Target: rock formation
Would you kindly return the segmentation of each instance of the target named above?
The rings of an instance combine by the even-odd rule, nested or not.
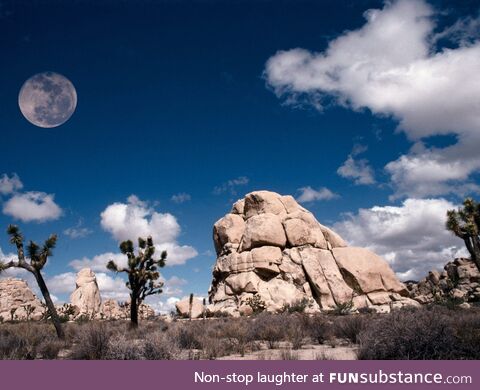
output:
[[[447,263],[442,272],[434,271],[429,272],[428,276],[417,282],[407,282],[406,284],[410,292],[411,297],[421,303],[429,303],[433,302],[437,299],[448,298],[452,298],[466,302],[480,301],[480,272],[473,260],[465,258],[458,258],[451,262]]]
[[[190,314],[190,307],[189,296],[175,303],[175,305],[177,312],[181,317],[188,318]],[[191,315],[193,319],[202,317],[204,310],[203,302],[198,299],[199,298],[194,298],[192,302],[192,310]]]
[[[130,304],[128,303],[120,304],[116,301],[112,299],[109,299],[102,303],[100,312],[97,318],[109,320],[128,319],[130,318]],[[155,315],[154,309],[147,304],[143,303],[138,307],[138,317],[141,319],[148,319],[154,317]]]
[[[35,295],[24,280],[13,278],[9,278],[7,279],[0,280],[0,316],[3,321],[11,320],[13,314],[13,319],[20,320],[30,319],[33,320],[39,320],[43,317],[45,310],[40,300]]]
[[[76,288],[70,297],[71,304],[77,307],[80,315],[85,315],[93,317],[96,314],[100,312],[101,302],[101,298],[100,293],[94,272],[88,268],[84,268],[77,273],[76,282]]]
[[[117,301],[110,299],[102,303],[99,289],[97,283],[95,274],[90,268],[84,268],[77,273],[76,284],[76,289],[71,295],[71,304],[56,305],[57,312],[60,316],[65,317],[69,320],[75,320],[85,317],[89,319],[130,319],[130,308],[129,303],[119,304]],[[46,309],[41,302],[33,293],[24,280],[10,278],[8,279],[0,280],[0,321],[7,321],[12,319],[12,312],[15,320],[24,320],[26,319],[37,320],[43,319]],[[152,307],[147,304],[143,303],[139,306],[138,315],[140,319],[148,319],[155,316],[155,312]]]
[[[213,237],[217,258],[213,273],[213,278],[209,293],[209,312],[225,312],[235,315],[243,311],[249,298],[258,295],[270,311],[279,311],[285,306],[304,300],[309,302],[308,311],[331,310],[343,305],[353,305],[353,309],[370,308],[379,312],[389,312],[392,308],[419,304],[408,297],[408,292],[404,284],[400,283],[387,263],[381,258],[367,249],[350,247],[337,233],[319,223],[311,213],[296,202],[294,198],[267,191],[257,191],[246,195],[244,199],[238,200],[228,214],[214,224]]]

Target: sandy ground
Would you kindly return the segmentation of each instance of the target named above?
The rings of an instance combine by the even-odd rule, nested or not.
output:
[[[292,350],[286,346],[279,345],[279,349],[266,349],[266,347],[258,351],[246,353],[243,357],[238,354],[230,355],[219,358],[216,360],[356,360],[357,356],[356,347],[352,346],[339,346],[333,347],[329,345],[310,345],[305,345],[299,350]]]

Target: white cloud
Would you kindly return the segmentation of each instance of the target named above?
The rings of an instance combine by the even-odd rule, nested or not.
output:
[[[127,203],[115,203],[107,207],[101,214],[101,225],[103,229],[111,233],[114,238],[118,241],[131,240],[135,242],[138,237],[143,237],[152,236],[158,252],[166,250],[168,254],[167,261],[167,266],[183,264],[188,260],[198,255],[198,253],[193,247],[185,245],[179,245],[176,240],[180,234],[181,230],[176,218],[172,214],[166,213],[159,213],[133,195],[128,198]]]
[[[467,46],[473,44],[480,36],[480,18],[478,15],[477,17],[467,16],[456,21],[453,25],[446,28],[442,31],[434,35],[434,41],[437,42],[444,39],[457,44],[461,46]]]
[[[300,193],[296,200],[302,203],[305,203],[324,200],[330,200],[338,197],[338,195],[334,193],[330,190],[328,188],[322,187],[317,190],[313,189],[311,186],[304,187],[297,189]]]
[[[476,20],[455,24],[450,30],[446,29],[442,38],[448,37],[459,44],[454,48],[436,48],[439,38],[434,36],[436,11],[423,0],[398,0],[385,2],[384,8],[365,11],[366,24],[359,29],[346,32],[330,42],[325,52],[316,53],[300,48],[278,52],[267,61],[265,69],[265,78],[278,96],[286,97],[287,102],[297,103],[305,99],[320,109],[332,100],[336,103],[357,110],[367,108],[377,115],[390,116],[399,121],[399,128],[412,140],[417,141],[436,135],[455,134],[458,138],[458,143],[450,148],[451,153],[449,165],[462,164],[465,158],[463,152],[480,148],[480,137],[476,136],[480,125],[480,78],[476,77],[480,64],[480,44],[477,31],[474,35]],[[392,184],[399,188],[398,196],[415,194],[417,183],[400,181],[402,177],[406,177],[411,173],[404,173],[395,177]],[[480,168],[480,158],[471,156],[467,160],[461,180],[465,179]],[[430,179],[433,188],[437,193],[440,187],[450,191],[452,184],[444,175],[439,175],[436,180]],[[424,161],[432,153],[438,154],[439,150],[424,149]],[[420,156],[409,154],[400,158],[410,160]],[[408,164],[401,164],[403,172],[410,169]],[[395,169],[395,164],[386,167],[389,172]],[[424,192],[429,194],[427,185]]]
[[[127,257],[120,253],[116,253],[108,252],[98,255],[97,255],[90,259],[86,257],[79,259],[72,260],[69,264],[74,270],[78,271],[84,268],[89,268],[96,272],[105,272],[108,261],[114,260],[119,267],[127,267]]]
[[[23,184],[17,174],[13,174],[10,178],[7,174],[3,174],[0,178],[0,194],[3,195],[8,195],[13,193],[23,188]]]
[[[181,192],[183,193],[174,194],[171,198],[171,200],[175,203],[179,204],[184,203],[191,200],[191,195],[187,193]]]
[[[345,220],[335,224],[333,228],[353,246],[367,247],[385,258],[402,279],[417,279],[423,277],[432,269],[442,269],[445,263],[457,256],[467,254],[462,241],[445,229],[446,211],[458,207],[445,199],[406,199],[401,206],[376,206],[369,209],[360,209],[357,214],[350,214]]]
[[[92,233],[93,232],[90,228],[83,227],[83,222],[80,218],[79,222],[75,226],[65,229],[63,233],[72,239],[77,239],[86,237]]]
[[[352,179],[356,185],[365,185],[374,184],[375,182],[373,170],[369,164],[368,160],[364,159],[355,159],[353,156],[349,155],[346,161],[338,168],[337,173],[341,176],[348,179]]]
[[[188,284],[187,280],[180,278],[176,276],[173,276],[166,280],[163,280],[164,282],[163,294],[167,296],[175,296],[182,295],[183,291],[182,286]]]
[[[240,176],[236,178],[229,180],[214,188],[213,192],[216,196],[223,193],[228,192],[232,195],[236,195],[237,193],[237,187],[247,185],[249,182],[249,178],[245,176]]]
[[[43,222],[58,219],[62,214],[62,209],[54,202],[54,195],[41,192],[28,192],[21,194],[16,194],[4,203],[3,209],[3,213],[25,222],[29,222],[33,221],[38,222]]]
[[[473,183],[469,179],[470,174],[480,169],[480,157],[477,150],[480,145],[480,138],[468,136],[458,143],[441,149],[432,148],[428,149],[420,142],[415,143],[410,152],[387,164],[385,169],[391,176],[391,180],[396,190],[392,199],[408,196],[418,197],[433,196],[452,193],[463,196],[468,193],[479,192],[479,186]]]
[[[345,178],[353,180],[356,185],[367,185],[375,183],[374,172],[367,159],[356,159],[355,157],[367,150],[367,147],[363,145],[355,145],[351,153],[348,157],[346,161],[338,168],[337,173],[341,176]]]
[[[46,283],[51,293],[58,294],[71,294],[75,289],[76,285],[75,280],[76,282],[76,274],[72,272],[66,272],[68,273],[63,273],[55,275],[47,279]]]
[[[129,291],[127,287],[124,279],[119,276],[113,277],[109,274],[101,272],[96,273],[97,282],[101,293],[102,300],[113,299],[117,301],[121,301],[126,302],[130,300],[129,295]]]
[[[161,298],[164,298],[160,295],[156,295],[158,296],[153,296],[147,297],[145,303],[149,304],[155,311],[155,312],[160,313],[166,314],[176,310],[175,307],[175,303],[179,301],[181,299],[177,297],[170,297],[165,300]]]

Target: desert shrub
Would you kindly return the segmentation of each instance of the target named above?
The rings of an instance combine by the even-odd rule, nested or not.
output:
[[[7,330],[3,330],[0,334],[0,358],[3,359],[23,360],[24,359],[34,359],[36,356],[30,356],[27,352],[27,346],[25,340],[15,333],[11,332]]]
[[[177,358],[179,353],[177,344],[175,340],[170,338],[163,334],[156,332],[145,340],[143,352],[144,358],[148,360],[171,360]]]
[[[285,333],[284,321],[284,316],[279,314],[273,314],[265,312],[260,314],[253,320],[251,328],[252,336],[253,339],[266,341],[269,347],[269,348],[273,349],[277,346],[278,342],[284,339]]]
[[[41,358],[49,360],[53,360],[58,358],[59,352],[60,352],[63,347],[64,349],[65,344],[64,342],[57,339],[49,339],[51,340],[46,340],[39,345],[37,351]]]
[[[308,322],[307,317],[299,313],[295,313],[295,314],[284,316],[285,324],[285,332],[287,340],[291,343],[294,350],[300,349],[304,343],[305,339],[308,335]]]
[[[290,349],[282,349],[280,355],[282,360],[299,360],[299,356],[297,352],[294,352]]]
[[[78,360],[97,360],[106,359],[109,348],[109,343],[112,333],[103,322],[94,322],[92,321],[79,326],[74,342],[72,353],[72,358]]]
[[[364,316],[356,314],[351,314],[351,315],[338,318],[335,320],[334,325],[335,334],[337,337],[347,339],[353,343],[357,343],[359,335],[366,327],[367,322]]]
[[[252,297],[251,297],[246,300],[246,304],[250,306],[252,308],[253,314],[257,314],[262,312],[265,311],[266,307],[266,303],[261,299],[260,295],[257,294]]]
[[[452,296],[448,295],[444,296],[436,295],[434,301],[430,306],[434,305],[438,305],[446,307],[448,309],[453,310],[462,309],[459,307],[463,302],[464,304],[465,300],[461,298],[456,298]]]
[[[354,307],[353,300],[350,300],[350,301],[342,303],[337,303],[332,311],[332,314],[337,315],[347,315],[351,313]]]
[[[477,310],[465,312],[452,311],[441,307],[402,310],[393,312],[389,315],[379,316],[359,335],[360,342],[359,359],[440,359],[444,360],[453,359],[480,359],[480,314]]]
[[[282,307],[282,312],[293,313],[304,313],[309,303],[309,302],[308,298],[304,298],[296,301],[291,304],[284,304],[283,309]]]
[[[28,322],[30,323],[12,323],[3,325],[0,332],[0,359],[28,360],[37,358],[38,350],[41,343],[48,342],[55,339],[55,335],[54,328],[49,324]]]
[[[202,339],[202,343],[203,347],[202,350],[202,354],[203,358],[212,360],[222,356],[228,355],[232,351],[224,340],[214,337],[203,336]]]
[[[321,315],[315,315],[309,319],[308,327],[310,336],[314,340],[315,340],[320,344],[322,344],[333,337],[333,331],[332,324],[325,316]]]
[[[123,334],[118,334],[110,337],[107,346],[106,351],[101,351],[100,354],[102,354],[101,359],[116,360],[138,360],[142,359],[143,345],[141,340],[132,340],[128,338]]]
[[[251,344],[252,340],[252,333],[250,330],[249,320],[242,318],[237,319],[233,319],[228,322],[222,327],[220,337],[226,339],[230,344],[233,350],[238,353],[243,357],[246,351],[247,347]]]
[[[202,343],[201,339],[202,331],[199,326],[195,323],[191,323],[187,324],[179,324],[176,330],[176,336],[178,344],[181,349],[202,349]]]

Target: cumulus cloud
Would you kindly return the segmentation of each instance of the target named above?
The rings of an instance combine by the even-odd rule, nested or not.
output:
[[[447,261],[451,261],[454,257],[467,255],[463,242],[445,229],[446,211],[458,207],[445,199],[413,199],[407,199],[399,206],[377,206],[367,209],[361,209],[355,214],[347,215],[346,219],[334,225],[334,229],[348,241],[350,245],[369,248],[386,259],[401,279],[418,279],[424,276],[432,269],[441,269]]]
[[[427,148],[420,142],[415,143],[407,155],[403,155],[396,160],[389,163],[385,166],[385,170],[391,175],[391,180],[396,190],[391,198],[395,199],[405,196],[421,197],[434,196],[451,193],[463,196],[468,193],[479,192],[479,186],[473,183],[469,179],[470,174],[480,168],[480,158],[478,154],[478,148],[480,144],[480,137],[474,136],[468,136],[456,144],[441,149],[433,148]]]
[[[135,241],[139,237],[143,237],[152,236],[158,251],[166,250],[168,254],[167,261],[167,266],[183,264],[188,260],[198,255],[198,253],[193,247],[185,245],[179,245],[177,241],[178,237],[181,233],[181,229],[176,218],[172,214],[166,213],[159,213],[149,207],[147,203],[142,201],[137,197],[133,195],[127,199],[127,203],[115,203],[107,207],[101,214],[101,225],[103,229],[111,233],[114,238],[118,241],[131,240]]]
[[[173,276],[166,280],[163,280],[164,282],[163,294],[170,297],[173,296],[178,296],[183,294],[183,291],[182,286],[186,285],[188,282],[184,279],[177,276]]]
[[[237,193],[237,187],[247,185],[249,182],[249,178],[245,176],[240,176],[234,179],[231,179],[214,188],[213,192],[215,195],[219,195],[227,192],[231,194],[232,195],[236,195]]]
[[[166,314],[172,311],[175,311],[175,303],[179,301],[181,299],[177,297],[170,297],[165,300],[160,298],[162,297],[160,296],[151,296],[146,298],[146,303],[148,304],[158,313]]]
[[[66,273],[61,273],[47,279],[47,285],[52,293],[57,294],[71,294],[75,289],[76,285],[75,280],[76,282],[76,274],[72,272],[68,272]]]
[[[83,222],[81,219],[75,226],[65,229],[63,233],[72,239],[77,239],[86,237],[92,233],[93,231],[90,229],[83,226]]]
[[[324,200],[330,200],[339,197],[338,195],[334,193],[326,187],[322,187],[317,190],[313,189],[310,185],[306,187],[298,188],[300,195],[296,198],[298,202],[306,203]]]
[[[3,209],[3,213],[25,222],[43,222],[58,219],[62,214],[62,209],[54,202],[54,195],[41,192],[27,192],[22,194],[16,194],[4,203]]]
[[[399,127],[412,141],[419,141],[430,136],[452,134],[457,135],[457,144],[450,148],[449,165],[461,164],[464,160],[464,152],[474,147],[477,151],[480,146],[480,137],[476,136],[480,123],[480,80],[476,75],[480,66],[480,43],[477,35],[472,34],[476,20],[460,23],[444,32],[443,38],[461,36],[454,48],[438,47],[439,37],[434,35],[436,11],[423,0],[398,0],[385,2],[384,9],[372,9],[365,12],[366,23],[359,29],[346,32],[330,42],[326,50],[318,53],[299,48],[278,52],[267,61],[264,74],[267,82],[278,96],[285,97],[288,102],[308,101],[320,109],[332,102],[355,110],[368,109],[375,114],[392,117],[399,121]],[[401,157],[399,163],[388,166],[388,171],[393,175],[397,173],[395,167],[402,171],[392,182],[399,187],[399,195],[408,195],[415,192],[416,183],[402,181],[403,177],[409,178],[410,165],[405,162],[419,158],[418,154],[410,154]],[[480,168],[480,158],[471,156],[461,178],[462,181]],[[437,193],[441,185],[445,189],[452,188],[448,178],[438,174],[434,188]],[[439,154],[439,150],[424,149],[424,160],[430,154]]]
[[[351,153],[348,157],[346,161],[338,168],[337,173],[341,176],[345,178],[353,180],[356,185],[367,185],[375,183],[374,172],[367,159],[358,159],[355,157],[366,151],[367,147],[363,145],[355,145]]]
[[[183,193],[174,194],[171,198],[171,200],[175,203],[179,204],[184,203],[191,200],[191,195],[187,193],[181,192]]]
[[[89,268],[96,272],[105,272],[108,261],[113,260],[116,262],[119,267],[127,267],[127,259],[125,255],[118,253],[109,252],[101,254],[97,255],[91,258],[85,257],[78,259],[72,260],[69,264],[74,270],[78,271],[84,268]]]
[[[444,39],[457,44],[461,46],[466,46],[476,43],[474,42],[480,38],[480,17],[477,15],[476,17],[468,16],[460,19],[456,21],[453,25],[449,26],[442,31],[434,35],[434,41],[440,41]]]
[[[10,178],[7,174],[3,174],[0,178],[0,194],[3,195],[8,195],[13,193],[23,188],[23,184],[20,179],[18,175],[14,173]]]

